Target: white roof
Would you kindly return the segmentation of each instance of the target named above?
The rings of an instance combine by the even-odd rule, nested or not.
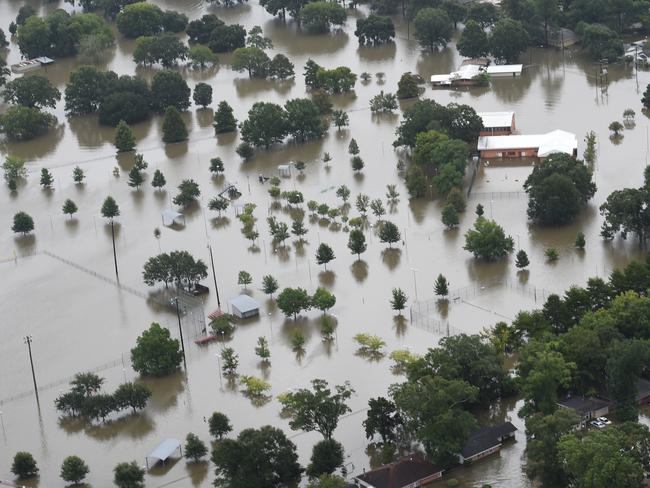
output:
[[[183,214],[175,210],[171,209],[166,209],[162,211],[163,225],[168,226],[173,224],[177,221],[179,221],[184,218]]]
[[[434,75],[431,76],[431,83],[438,84],[450,84],[453,80],[466,79],[471,79],[478,75],[482,72],[482,67],[478,65],[465,65],[460,67],[457,71],[452,72],[448,74]]]
[[[259,304],[253,299],[247,295],[243,294],[238,296],[231,299],[230,302],[231,307],[235,307],[240,313],[244,314],[248,312],[254,311],[259,309]]]
[[[491,150],[508,150],[528,148],[538,148],[538,157],[544,157],[557,152],[571,154],[577,149],[577,138],[575,134],[560,130],[555,130],[546,134],[530,135],[483,136],[478,139],[477,149],[480,151]]]
[[[483,112],[476,114],[483,119],[483,125],[485,128],[489,128],[510,127],[514,116],[514,112],[509,112],[505,111],[503,112]]]
[[[500,74],[515,73],[520,74],[523,69],[523,64],[514,64],[512,65],[491,65],[486,68],[488,74]]]
[[[160,443],[147,457],[147,459],[155,459],[159,460],[163,462],[167,459],[178,449],[180,449],[181,445],[180,441],[173,439],[167,439]]]

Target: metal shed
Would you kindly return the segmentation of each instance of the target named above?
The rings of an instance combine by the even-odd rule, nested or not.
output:
[[[231,299],[230,304],[232,314],[237,317],[243,319],[259,315],[259,303],[247,295],[242,294],[238,296]]]

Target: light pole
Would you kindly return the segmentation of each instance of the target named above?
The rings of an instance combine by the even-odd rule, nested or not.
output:
[[[183,361],[186,370],[186,359],[185,352],[183,335],[182,330],[180,313],[179,304],[179,296],[177,295],[175,299],[176,310],[178,323],[179,333],[181,341],[181,345],[183,357]]]
[[[216,276],[214,264],[212,248],[210,243],[208,243],[207,246],[209,251],[210,257],[213,276],[216,294],[217,303],[219,308],[221,307],[220,302],[220,298],[219,293]]]
[[[117,261],[116,254],[115,237],[114,226],[114,222],[112,218],[111,219],[111,225],[112,241],[114,260],[115,269],[116,273],[116,278],[119,283],[119,277]]]
[[[223,389],[222,375],[221,360],[221,354],[217,353],[215,355],[216,359],[217,358],[219,374],[220,382],[220,388]]]
[[[416,302],[418,300],[417,285],[416,277],[416,273],[418,270],[414,268],[410,268],[410,269],[413,273],[413,277],[415,293],[415,298]]]
[[[27,343],[29,356],[32,375],[34,388],[37,401],[38,403],[38,393],[37,382],[36,382],[34,366],[32,353],[31,346],[33,339],[31,335],[28,335],[24,337],[24,342]]]

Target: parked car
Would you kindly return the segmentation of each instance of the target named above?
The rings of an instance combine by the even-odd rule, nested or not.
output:
[[[593,420],[588,423],[593,427],[601,429],[605,427],[606,427],[606,425],[605,423],[598,420]]]
[[[603,423],[607,425],[610,425],[612,422],[606,417],[598,417],[596,420]]]

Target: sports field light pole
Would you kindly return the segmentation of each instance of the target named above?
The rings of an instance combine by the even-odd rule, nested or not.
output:
[[[185,352],[183,335],[182,330],[180,313],[179,304],[179,296],[177,295],[175,299],[176,310],[178,323],[179,333],[181,341],[182,352],[183,356],[183,360],[185,368],[186,370],[186,359]]]
[[[416,275],[417,269],[411,267],[410,269],[413,273],[413,277],[415,293],[415,298],[417,302],[418,299],[417,286]]]
[[[209,251],[212,270],[216,294],[217,303],[219,308],[221,307],[220,300],[219,292],[218,288],[216,275],[211,244],[208,242],[207,246]]]
[[[38,397],[38,393],[37,382],[36,382],[34,366],[32,353],[31,346],[33,339],[31,335],[28,335],[23,338],[26,345],[27,343],[30,362],[31,370],[35,392],[36,398],[38,403],[39,398]]]

